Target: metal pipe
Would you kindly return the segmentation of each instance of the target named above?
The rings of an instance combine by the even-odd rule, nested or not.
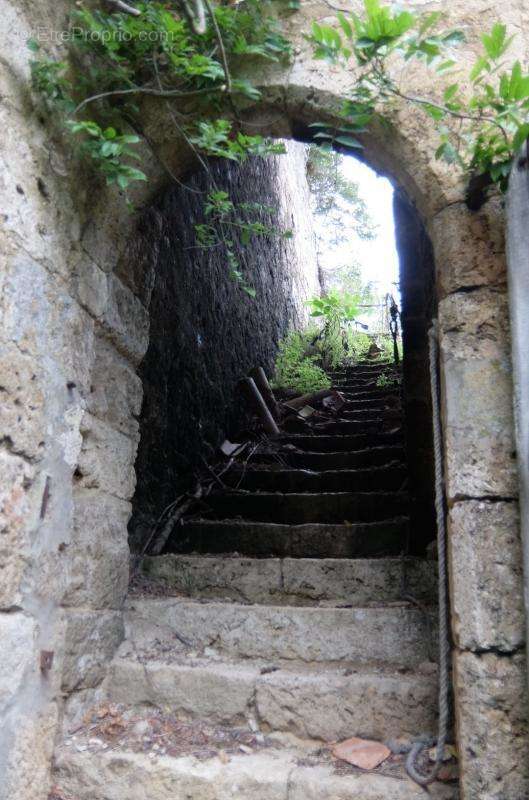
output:
[[[248,377],[241,380],[239,385],[252,410],[256,413],[262,424],[266,432],[275,436],[280,433],[279,429],[254,380]]]
[[[262,365],[254,369],[250,374],[262,396],[272,415],[276,421],[280,418],[279,407]]]

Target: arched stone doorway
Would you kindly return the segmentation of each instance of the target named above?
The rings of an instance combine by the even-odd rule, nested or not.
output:
[[[110,542],[117,564],[125,563],[128,502],[122,499],[82,505],[76,492],[77,468],[84,458],[96,480],[110,471],[131,497],[135,443],[121,431],[102,427],[87,413],[86,400],[101,384],[137,408],[138,388],[135,371],[148,343],[148,313],[135,293],[138,276],[116,268],[134,226],[121,198],[93,185],[88,175],[68,177],[68,157],[57,140],[51,143],[27,95],[28,66],[25,54],[14,46],[6,87],[6,146],[10,162],[5,219],[6,276],[4,281],[5,357],[15,378],[9,387],[2,456],[7,497],[5,508],[6,547],[2,555],[3,596],[1,622],[7,651],[16,655],[15,665],[7,664],[6,742],[0,762],[9,768],[9,788],[17,796],[38,797],[46,781],[53,733],[63,694],[95,686],[122,634],[120,607],[125,578],[112,588],[98,586],[101,553],[95,540]],[[463,788],[467,797],[518,799],[527,793],[524,641],[512,415],[508,313],[501,199],[493,198],[474,214],[464,205],[464,188],[448,169],[433,160],[432,129],[398,108],[392,130],[373,130],[366,138],[366,160],[394,178],[416,208],[432,241],[437,274],[447,491],[450,516],[451,594],[456,696]],[[311,121],[331,121],[354,76],[311,63],[300,35],[307,17],[329,15],[326,4],[308,3],[294,26],[299,52],[294,66],[263,76],[263,107],[248,111],[248,122],[270,135],[295,136]],[[179,175],[191,162],[175,139],[163,111],[149,103],[146,130],[164,161]],[[6,25],[59,22],[64,8],[47,9],[6,9]],[[475,28],[488,10],[478,3],[452,13]],[[96,349],[103,340],[107,353],[116,349],[119,372],[112,360],[96,372]],[[166,179],[153,162],[151,196],[159,191]],[[39,666],[42,651],[55,651],[54,669]],[[518,11],[510,10],[510,22],[518,24]],[[28,767],[28,751],[36,765]]]

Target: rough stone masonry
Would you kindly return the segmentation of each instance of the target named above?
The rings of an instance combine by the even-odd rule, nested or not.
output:
[[[137,277],[123,269],[122,258],[135,226],[120,196],[96,182],[62,144],[51,118],[44,113],[29,90],[29,54],[23,43],[36,29],[63,31],[70,3],[53,0],[0,0],[1,60],[1,287],[0,610],[0,766],[2,798],[44,799],[48,791],[49,769],[65,696],[85,694],[98,684],[123,635],[121,604],[126,585],[126,528],[134,482],[135,434],[131,435],[139,407],[137,369],[148,346],[149,316],[137,292]],[[392,178],[414,203],[430,234],[434,248],[441,338],[444,437],[450,519],[450,588],[454,642],[455,702],[462,773],[461,789],[464,800],[517,800],[529,796],[528,734],[516,470],[512,415],[512,389],[502,200],[493,197],[476,213],[464,204],[464,186],[452,170],[434,159],[434,125],[403,108],[395,108],[392,133],[373,129],[366,139],[366,160]],[[262,73],[263,101],[250,112],[266,133],[290,137],[309,123],[335,117],[341,96],[355,79],[352,73],[312,61],[303,34],[312,18],[323,21],[333,16],[327,3],[307,0],[286,24],[297,51],[294,64]],[[515,38],[516,57],[528,61],[529,2],[508,0],[499,9],[484,0],[416,4],[446,11],[448,24],[465,28],[467,43],[456,56],[464,64],[472,63],[481,32],[500,16]],[[177,175],[188,169],[189,157],[181,143],[166,138],[163,113],[149,100],[147,132]],[[164,187],[164,177],[152,162],[147,194],[136,201],[147,206]],[[433,79],[418,68],[412,82],[421,89]],[[54,652],[52,667],[41,669],[41,651]],[[116,566],[111,586],[104,574],[110,560]],[[357,9],[359,3],[342,1],[341,5]]]

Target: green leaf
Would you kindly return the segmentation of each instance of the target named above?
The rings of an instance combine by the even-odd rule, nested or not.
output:
[[[345,16],[342,12],[338,12],[338,19],[341,27],[345,34],[349,39],[353,38],[353,30],[351,25],[348,21]]]
[[[478,77],[485,71],[490,71],[490,65],[488,61],[484,56],[479,57],[471,71],[469,76],[471,81],[475,82]]]
[[[242,288],[251,298],[255,298],[257,295],[256,289],[250,286],[246,285],[245,284]]]
[[[33,38],[29,38],[26,43],[26,45],[30,51],[34,52],[35,53],[39,51],[40,51],[40,46],[39,42],[35,39]]]
[[[529,123],[523,123],[518,129],[513,139],[512,147],[516,152],[525,142],[529,137]]]
[[[492,28],[490,34],[483,34],[482,40],[486,53],[490,59],[497,60],[506,52],[512,41],[513,37],[507,39],[506,35],[507,31],[506,25],[498,22]]]
[[[445,89],[443,95],[445,102],[451,101],[457,93],[459,89],[459,83],[453,83]]]
[[[341,136],[341,135],[334,138],[334,141],[345,146],[359,149],[363,149],[363,145],[358,140],[348,136]]]

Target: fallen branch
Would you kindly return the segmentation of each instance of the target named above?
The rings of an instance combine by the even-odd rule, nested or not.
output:
[[[135,7],[127,3],[122,0],[106,0],[107,3],[115,7],[119,10],[123,12],[137,17],[141,15],[141,11]]]
[[[336,389],[323,389],[312,393],[306,394],[283,403],[283,405],[289,409],[297,410],[307,405],[310,405],[334,394]]]

